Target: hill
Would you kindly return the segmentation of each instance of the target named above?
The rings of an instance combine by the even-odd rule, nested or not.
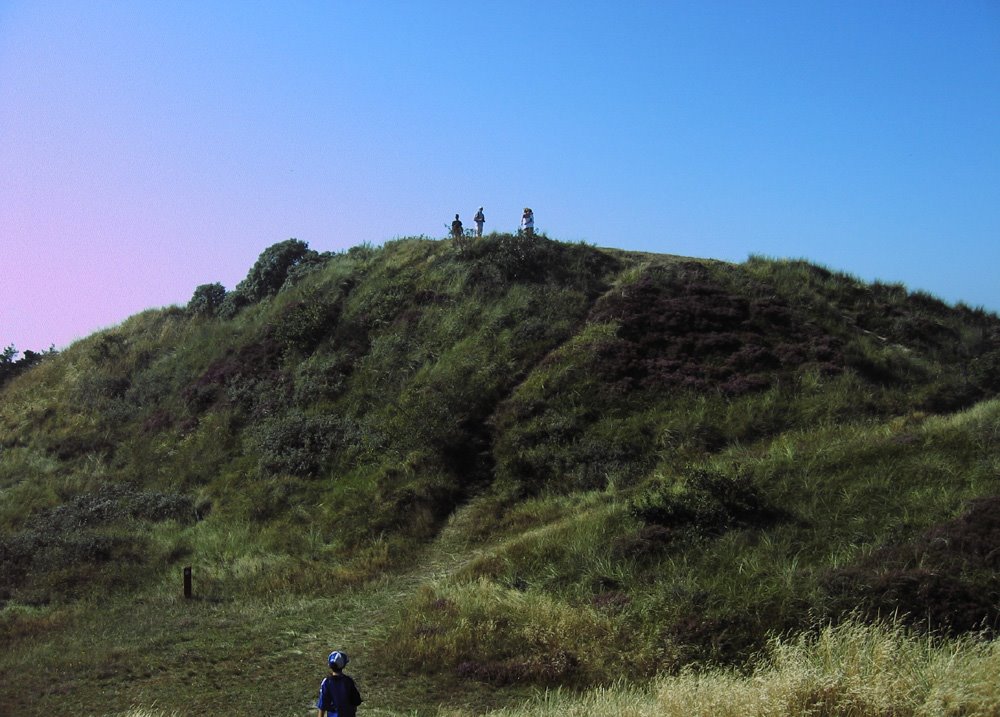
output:
[[[0,660],[0,703],[16,714],[42,714],[71,701],[86,713],[119,714],[139,705],[199,715],[233,705],[229,684],[237,676],[250,706],[278,715],[306,709],[322,673],[322,654],[344,648],[374,710],[430,712],[439,703],[473,711],[517,702],[533,689],[645,681],[695,665],[743,665],[775,635],[807,633],[819,624],[896,617],[902,625],[942,636],[991,635],[998,623],[1000,317],[895,285],[870,283],[805,262],[752,257],[742,264],[609,250],[539,238],[493,234],[481,240],[408,239],[321,255],[295,239],[269,247],[235,290],[200,285],[187,306],[145,312],[34,363],[0,386],[0,630],[9,648]],[[192,567],[194,598],[181,597],[181,571]]]

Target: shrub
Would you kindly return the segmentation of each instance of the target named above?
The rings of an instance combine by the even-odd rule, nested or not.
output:
[[[337,322],[341,308],[338,303],[326,300],[311,292],[301,300],[283,308],[276,320],[270,325],[268,330],[276,343],[280,345],[285,353],[293,353],[308,354],[330,335]]]
[[[347,380],[353,370],[353,362],[350,357],[341,352],[330,354],[317,352],[297,366],[294,377],[293,402],[301,406],[333,400],[342,394],[346,388]]]
[[[128,345],[128,339],[121,333],[108,331],[96,337],[90,345],[89,354],[92,361],[97,365],[102,366],[120,358],[127,353]]]
[[[284,291],[294,286],[300,282],[306,277],[322,267],[329,261],[336,256],[332,253],[328,252],[318,253],[313,251],[309,251],[303,256],[301,260],[294,264],[290,267],[280,288],[279,291]]]
[[[278,293],[283,287],[293,269],[302,264],[309,266],[323,263],[325,259],[316,252],[309,249],[307,243],[294,238],[274,244],[263,251],[246,277],[236,287],[236,291],[250,302],[254,303]],[[293,273],[293,279],[300,275]]]
[[[218,309],[217,314],[220,318],[228,320],[233,319],[244,308],[252,303],[251,299],[243,292],[238,290],[234,290],[226,294]]]
[[[193,500],[188,495],[144,490],[126,485],[103,485],[96,491],[82,494],[68,502],[51,510],[42,522],[52,521],[59,526],[58,531],[70,531],[83,527],[135,519],[156,521],[175,520],[182,522],[192,522],[196,517]]]
[[[219,283],[199,285],[195,290],[186,308],[188,313],[197,316],[213,316],[217,314],[226,296],[226,289]]]
[[[224,397],[245,410],[249,410],[257,400],[261,384],[274,383],[279,379],[277,368],[281,359],[281,347],[270,337],[266,336],[259,340],[226,350],[224,355],[209,365],[201,375],[181,390],[181,396],[192,412],[199,413],[206,410]]]
[[[287,474],[303,477],[315,476],[328,458],[330,453],[339,445],[342,429],[337,417],[327,414],[309,415],[296,408],[284,415],[261,422],[250,429],[250,440],[259,455],[258,466],[263,474]]]
[[[23,600],[48,600],[64,596],[71,596],[106,585],[116,588],[127,588],[139,580],[142,572],[131,567],[148,559],[145,537],[138,531],[122,531],[121,527],[137,521],[154,522],[171,520],[189,524],[198,518],[192,499],[187,495],[144,490],[128,485],[104,485],[93,491],[79,495],[61,505],[32,516],[19,531],[0,535],[0,600],[15,596]]]

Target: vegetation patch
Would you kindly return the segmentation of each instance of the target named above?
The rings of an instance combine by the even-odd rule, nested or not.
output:
[[[610,654],[604,647],[618,639],[613,623],[592,608],[563,603],[547,595],[502,587],[485,579],[470,584],[422,589],[414,604],[409,605],[393,635],[392,649],[403,655],[407,668],[434,671],[451,671],[458,676],[500,685],[527,682],[542,685],[570,684],[581,685],[613,681],[612,674],[625,655]]]
[[[583,244],[568,244],[551,240],[543,235],[505,234],[491,234],[478,241],[464,245],[460,250],[460,260],[469,264],[468,286],[481,291],[496,291],[514,282],[571,286],[594,296],[602,290],[604,277],[620,265],[615,256]]]
[[[293,409],[272,418],[266,418],[254,424],[249,431],[250,443],[259,457],[258,466],[263,475],[285,474],[302,477],[316,477],[335,449],[343,444],[344,429],[342,421],[336,416],[328,414],[309,414],[297,409]]]
[[[276,318],[268,328],[268,336],[280,346],[285,354],[309,355],[329,336],[336,326],[341,309],[341,303],[334,301],[330,301],[314,292],[308,292],[304,298],[283,307]]]
[[[598,714],[627,715],[631,717],[768,717],[802,715],[869,717],[925,717],[931,715],[993,715],[1000,707],[995,676],[1000,667],[1000,644],[973,640],[933,643],[893,625],[863,626],[851,623],[834,627],[824,626],[813,633],[795,637],[775,638],[742,670],[721,668],[694,670],[659,677],[647,685],[622,683],[609,687],[592,688],[583,692],[549,691],[531,701],[490,712],[491,717],[575,717]],[[448,710],[455,717],[469,717],[471,710]]]
[[[731,474],[700,468],[693,468],[686,472],[680,482],[670,485],[657,484],[635,501],[631,512],[647,526],[643,540],[648,542],[654,539],[665,545],[674,539],[716,537],[731,529],[744,528],[764,528],[785,517],[782,511],[770,505],[761,495],[748,474],[738,469]]]
[[[281,379],[281,375],[278,371],[283,347],[271,337],[266,337],[234,349],[227,348],[223,356],[213,362],[201,375],[182,390],[181,394],[190,411],[196,414],[207,410],[221,400],[234,399],[240,407],[251,410],[259,395],[258,389],[263,385],[272,384]]]
[[[200,516],[190,497],[178,494],[167,494],[120,485],[105,485],[96,491],[82,494],[63,504],[34,516],[18,531],[0,536],[0,600],[17,599],[26,603],[48,602],[58,597],[83,595],[103,586],[114,585],[116,589],[135,585],[140,576],[127,577],[132,571],[129,567],[145,563],[147,542],[144,535],[136,531],[122,529],[135,522],[155,522],[169,520],[185,523],[193,523]]]
[[[845,368],[840,340],[821,331],[780,297],[749,298],[733,291],[714,277],[711,269],[698,262],[682,262],[666,270],[650,270],[625,287],[602,298],[591,313],[591,322],[618,322],[617,339],[601,347],[594,367],[617,393],[625,393],[637,389],[668,390],[672,389],[717,390],[732,396],[763,390],[805,363],[817,364],[824,373],[835,374]]]
[[[41,353],[28,350],[23,352],[20,358],[17,358],[20,353],[14,345],[9,345],[0,352],[0,387],[8,381],[39,363],[46,358],[55,355],[54,347],[45,353]]]
[[[871,620],[895,616],[908,624],[933,632],[956,634],[980,630],[995,634],[1000,627],[1000,496],[990,496],[972,501],[966,512],[956,519],[933,526],[911,542],[882,547],[856,565],[830,572],[825,579],[826,587],[840,612],[858,610]]]

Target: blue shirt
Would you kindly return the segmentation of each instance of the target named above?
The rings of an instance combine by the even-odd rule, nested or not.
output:
[[[322,682],[316,707],[327,711],[328,714],[340,717],[356,717],[356,707],[361,704],[362,699],[352,679],[342,674],[327,676]]]

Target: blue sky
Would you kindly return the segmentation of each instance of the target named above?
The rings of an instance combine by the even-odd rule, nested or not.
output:
[[[785,2],[192,2],[0,0],[0,344],[35,350],[62,346],[146,308],[186,303],[197,284],[219,281],[231,290],[268,245],[294,236],[323,251],[414,235],[441,237],[456,211],[467,221],[483,204],[489,230],[514,230],[523,206],[534,208],[537,228],[555,239],[743,262],[750,253],[807,259],[863,278],[902,282],[946,299],[1000,311],[1000,9],[1000,2]]]

